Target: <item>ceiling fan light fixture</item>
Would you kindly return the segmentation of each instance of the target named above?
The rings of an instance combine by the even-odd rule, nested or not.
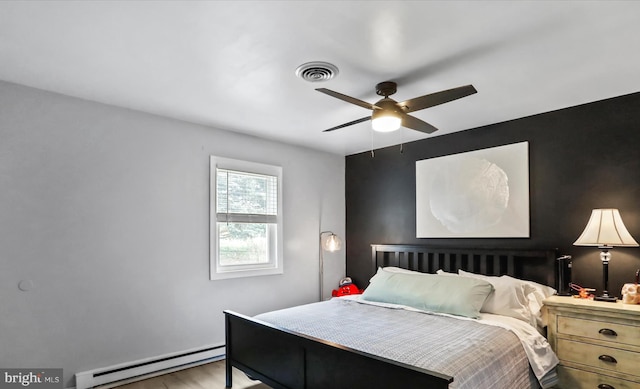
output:
[[[401,118],[399,114],[394,111],[378,110],[374,110],[372,117],[372,127],[374,131],[381,132],[391,132],[395,131],[399,129],[401,125]]]
[[[380,132],[392,132],[402,127],[428,134],[438,131],[436,127],[414,116],[408,115],[410,113],[452,101],[478,92],[472,85],[468,85],[425,95],[399,102],[387,97],[397,92],[397,83],[390,81],[385,81],[376,85],[376,94],[385,97],[374,104],[324,88],[316,88],[317,91],[360,107],[373,111],[372,115],[324,130],[324,132],[332,131],[371,120],[373,130]]]

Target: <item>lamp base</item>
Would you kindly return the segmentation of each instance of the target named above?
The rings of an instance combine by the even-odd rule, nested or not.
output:
[[[614,303],[618,301],[617,297],[605,295],[601,296],[598,296],[594,297],[594,301],[597,301],[612,302]]]

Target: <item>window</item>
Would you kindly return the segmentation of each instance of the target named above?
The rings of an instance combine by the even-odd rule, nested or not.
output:
[[[281,167],[212,156],[211,161],[211,272],[210,276],[211,280],[274,274],[283,273],[282,258],[282,171]]]

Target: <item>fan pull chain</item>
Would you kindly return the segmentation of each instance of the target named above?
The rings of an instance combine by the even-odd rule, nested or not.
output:
[[[405,130],[401,129],[401,140],[400,149],[400,153],[403,154],[404,135],[404,131]]]
[[[374,132],[372,128],[371,133],[371,158],[373,158],[375,157],[374,148]]]

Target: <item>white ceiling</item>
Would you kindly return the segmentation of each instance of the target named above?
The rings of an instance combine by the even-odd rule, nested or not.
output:
[[[584,1],[239,1],[1,1],[0,6],[0,79],[91,100],[345,155],[414,140],[467,129],[638,91],[640,87],[640,1]],[[476,86],[477,94],[414,114],[441,129],[432,136],[405,129],[389,134],[371,133],[370,121],[325,134],[324,129],[366,116],[369,111],[314,91],[318,87],[328,88],[373,103],[379,99],[373,87],[380,81],[398,81],[397,101],[468,84]],[[327,61],[339,67],[339,75],[331,81],[313,84],[295,77],[295,68],[308,61]]]

